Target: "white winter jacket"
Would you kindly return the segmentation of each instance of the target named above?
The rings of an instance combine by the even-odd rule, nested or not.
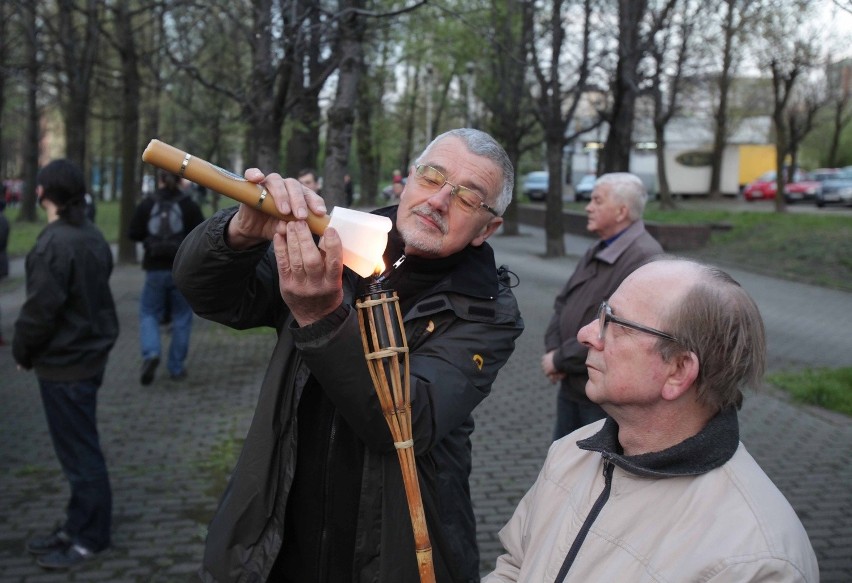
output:
[[[616,423],[610,419],[585,426],[553,444],[539,476],[499,535],[507,553],[498,558],[495,571],[484,578],[482,583],[513,582],[708,582],[819,582],[817,560],[807,535],[792,507],[739,441],[736,413],[733,409],[717,415],[701,433],[666,451],[636,456],[620,456]],[[612,476],[608,498],[605,493],[606,473]],[[587,535],[578,539],[585,522],[591,522]],[[600,508],[597,517],[592,517],[596,500]],[[574,559],[565,560],[574,544]]]

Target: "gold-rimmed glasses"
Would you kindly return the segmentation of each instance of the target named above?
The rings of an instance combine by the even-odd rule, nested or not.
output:
[[[469,212],[473,212],[481,208],[486,210],[495,216],[499,216],[498,212],[484,202],[484,197],[478,193],[466,187],[450,183],[444,174],[435,168],[428,165],[420,164],[415,166],[415,174],[419,184],[423,187],[434,192],[438,192],[445,184],[451,186],[451,198],[457,202],[461,208]]]

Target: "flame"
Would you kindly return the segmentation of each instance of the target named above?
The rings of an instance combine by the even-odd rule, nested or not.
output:
[[[375,265],[373,274],[374,276],[378,276],[382,274],[385,270],[385,266],[383,261],[380,257],[377,261],[376,265]]]

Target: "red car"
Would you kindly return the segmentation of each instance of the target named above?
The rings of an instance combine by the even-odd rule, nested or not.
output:
[[[775,198],[777,193],[776,171],[768,171],[747,185],[743,191],[743,196],[746,201],[763,200],[771,200]],[[788,202],[792,199],[800,200],[805,197],[813,199],[820,185],[817,181],[811,181],[806,173],[801,171],[795,171],[794,180],[785,186],[785,194]]]

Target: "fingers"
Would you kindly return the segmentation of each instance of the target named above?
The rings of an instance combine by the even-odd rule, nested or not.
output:
[[[306,325],[324,317],[338,307],[342,301],[342,260],[340,239],[334,229],[329,229],[318,247],[314,242],[313,237],[306,223],[302,221],[293,221],[285,223],[281,223],[273,239],[276,260],[279,273],[279,284],[282,297],[289,307],[299,325]]]
[[[301,221],[308,217],[309,212],[321,216],[327,213],[327,209],[324,200],[320,196],[303,185],[298,180],[291,178],[284,178],[275,172],[264,177],[258,169],[251,169],[246,172],[246,179],[256,180],[266,188],[278,211],[284,215],[291,215]]]

